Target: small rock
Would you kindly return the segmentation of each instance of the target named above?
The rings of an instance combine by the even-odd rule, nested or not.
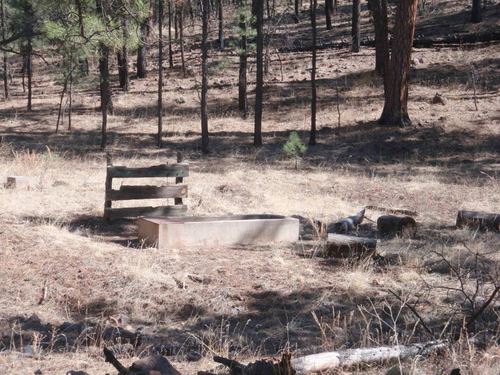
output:
[[[446,105],[448,101],[448,99],[444,96],[442,94],[436,93],[432,101],[433,104],[439,104]]]
[[[175,103],[179,104],[183,104],[185,103],[185,99],[183,97],[179,97],[175,99]]]
[[[77,371],[71,370],[67,372],[66,375],[88,375],[88,373],[84,371]]]
[[[417,66],[421,63],[420,62],[418,58],[413,58],[411,61],[411,65],[413,66]]]
[[[209,325],[213,323],[214,323],[215,319],[214,317],[204,317],[202,318],[201,319],[201,323],[204,325]]]

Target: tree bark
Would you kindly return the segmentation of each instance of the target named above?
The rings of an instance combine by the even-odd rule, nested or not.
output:
[[[361,1],[359,0],[353,0],[352,17],[352,51],[355,52],[359,52],[360,48],[360,29],[359,25],[360,19],[360,9]]]
[[[124,39],[124,43],[121,49],[117,54],[118,66],[119,77],[120,87],[125,91],[130,91],[130,82],[128,50],[128,22],[124,17],[122,20],[123,35]]]
[[[162,140],[163,132],[163,29],[164,7],[164,0],[159,0],[158,28],[159,41],[158,42],[158,62],[159,66],[158,79],[158,99],[157,108],[158,114],[157,145],[158,148],[162,148],[163,144]]]
[[[26,64],[28,84],[28,97],[27,110],[30,111],[32,110],[32,49],[33,27],[33,7],[29,1],[24,6],[24,29],[27,36],[27,43],[25,51],[26,60]]]
[[[220,49],[223,50],[225,46],[224,43],[224,21],[223,6],[223,2],[222,0],[218,0],[218,11],[219,31],[219,39]]]
[[[10,99],[10,88],[8,79],[9,69],[9,61],[8,57],[7,52],[3,51],[3,75],[4,93],[4,97],[6,100]],[[1,35],[3,40],[7,39],[6,38],[6,29],[5,0],[1,0],[0,6],[1,16],[0,23],[1,21]]]
[[[385,89],[385,105],[379,123],[390,126],[402,126],[411,125],[407,107],[410,71],[412,49],[414,34],[418,0],[400,0],[398,4],[394,29],[395,30],[394,41],[392,48],[389,70],[386,75],[387,79],[387,83]]]
[[[332,28],[332,9],[331,11],[332,1],[330,0],[325,0],[325,12],[326,24],[326,28],[327,30],[331,30]]]
[[[137,54],[137,78],[147,78],[148,73],[147,68],[148,63],[147,58],[147,50],[149,37],[151,29],[152,17],[153,10],[154,4],[154,0],[150,0],[149,5],[149,12],[147,17],[141,22],[140,27],[140,37],[138,49]]]
[[[397,358],[403,359],[417,355],[425,355],[430,353],[435,350],[449,346],[451,342],[445,341],[434,341],[432,342],[386,347],[351,349],[342,350],[337,352],[328,352],[310,355],[303,357],[295,358],[291,360],[292,367],[296,370],[297,375],[323,371],[337,367],[348,366],[379,361],[385,361]]]
[[[239,74],[238,88],[239,94],[239,109],[243,114],[246,119],[248,110],[247,91],[247,61],[248,57],[247,50],[247,29],[246,10],[247,12],[246,0],[240,0],[239,21],[239,27],[241,31],[240,49],[241,49],[240,57]]]
[[[184,4],[183,2],[180,4],[178,17],[179,27],[179,32],[180,48],[181,60],[181,64],[183,75],[185,78],[186,76],[186,70],[184,54],[184,49],[183,28],[184,8]]]
[[[208,86],[208,14],[209,0],[203,0],[202,21],[202,80],[201,103],[201,120],[202,142],[202,152],[206,154],[210,152],[209,143],[208,120],[207,98]]]
[[[109,47],[108,47],[101,43],[99,47],[100,53],[99,61],[100,81],[100,86],[101,108],[102,116],[101,139],[101,150],[104,150],[106,148],[107,140],[107,118],[108,112],[112,113],[111,92],[110,86],[109,67]]]
[[[481,0],[473,0],[472,5],[471,22],[474,23],[478,23],[482,21],[481,8]]]
[[[374,19],[375,39],[375,52],[376,56],[375,71],[383,77],[388,69],[389,63],[389,48],[388,29],[387,6],[387,0],[370,0],[370,4]]]
[[[316,77],[316,73],[317,53],[316,49],[317,41],[317,31],[316,20],[317,4],[317,0],[311,0],[311,16],[312,38],[313,47],[312,54],[311,84],[311,125],[309,145],[316,145],[316,116],[317,98]]]
[[[299,0],[294,0],[294,19],[295,23],[299,23]]]
[[[263,95],[263,7],[263,0],[253,0],[252,7],[252,13],[256,20],[255,25],[257,34],[256,39],[256,84],[255,107],[254,139],[254,146],[258,147],[262,146],[262,129]]]
[[[172,40],[172,10],[171,3],[169,0],[168,5],[168,16],[169,14],[168,23],[168,35],[169,43],[168,41],[169,53],[169,66],[172,70],[174,68],[173,59]]]

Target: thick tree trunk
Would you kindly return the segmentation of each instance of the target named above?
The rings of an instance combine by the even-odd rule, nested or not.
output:
[[[361,0],[353,0],[352,17],[352,51],[355,52],[359,52],[360,48],[360,29],[359,25],[360,19],[360,10]]]
[[[239,27],[241,31],[241,36],[240,47],[241,51],[240,55],[239,78],[238,84],[239,92],[239,109],[243,114],[246,119],[248,110],[247,93],[247,41],[246,8],[246,0],[240,0]]]
[[[137,54],[137,78],[147,78],[147,61],[147,49],[150,32],[151,30],[152,16],[154,4],[154,0],[150,0],[149,5],[149,12],[148,16],[144,19],[140,25],[140,37],[138,49]]]
[[[209,7],[208,0],[203,0],[202,23],[202,80],[201,103],[201,119],[202,141],[202,152],[206,154],[210,152],[209,143],[208,120],[207,98],[208,84],[208,5]]]
[[[159,41],[158,42],[158,63],[159,67],[158,76],[158,101],[157,106],[158,116],[157,147],[162,148],[163,144],[162,140],[163,132],[163,29],[164,7],[164,0],[159,0],[158,28]]]
[[[383,76],[388,69],[389,61],[389,49],[388,30],[387,7],[387,0],[370,0],[370,4],[374,19],[375,39],[375,52],[376,56],[375,71]]]
[[[471,22],[474,23],[478,23],[482,21],[481,8],[481,0],[473,0],[472,5]]]
[[[311,0],[311,15],[312,37],[313,48],[312,53],[311,85],[311,89],[312,93],[311,98],[311,125],[309,145],[316,145],[316,112],[317,100],[316,77],[316,67],[317,53],[316,49],[317,39],[316,14],[317,10],[317,0]]]
[[[327,30],[331,30],[332,28],[332,9],[331,11],[332,1],[330,0],[325,0],[325,12],[326,24],[326,28]]]
[[[398,4],[394,29],[395,31],[389,70],[386,75],[385,100],[384,108],[379,123],[391,126],[402,126],[411,125],[407,108],[410,68],[413,41],[418,0],[400,0]]]
[[[254,139],[254,146],[258,147],[262,146],[262,123],[263,101],[263,11],[264,5],[263,0],[253,0],[252,7],[252,12],[255,19],[255,26],[257,34],[256,39],[256,84],[255,107]]]

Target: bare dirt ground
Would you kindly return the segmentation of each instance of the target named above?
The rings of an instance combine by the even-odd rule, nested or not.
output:
[[[135,220],[105,222],[102,218],[104,201],[105,155],[99,150],[100,122],[98,83],[94,75],[81,78],[75,87],[73,129],[54,134],[60,85],[51,73],[52,67],[36,61],[33,111],[28,114],[19,74],[14,75],[12,100],[0,102],[0,182],[15,174],[30,177],[30,190],[0,188],[0,372],[8,374],[65,374],[69,370],[82,370],[91,375],[115,372],[102,358],[102,346],[113,346],[126,366],[145,354],[164,354],[185,375],[204,369],[224,373],[210,360],[214,354],[250,361],[289,350],[296,356],[323,351],[426,341],[440,337],[448,338],[485,302],[497,283],[500,235],[454,228],[458,209],[500,212],[500,44],[414,49],[409,108],[412,127],[387,129],[377,124],[383,105],[382,80],[372,74],[375,52],[368,47],[355,54],[341,48],[318,51],[319,144],[307,150],[297,170],[281,149],[293,129],[308,143],[311,59],[308,52],[278,52],[277,47],[306,44],[310,26],[304,9],[301,24],[295,25],[290,17],[277,15],[269,55],[269,72],[266,78],[262,149],[252,147],[253,117],[242,119],[237,110],[237,54],[211,50],[210,110],[211,155],[203,156],[200,151],[198,28],[187,27],[187,77],[183,77],[177,52],[174,70],[166,70],[164,149],[155,149],[157,64],[152,53],[150,79],[132,81],[132,90],[126,94],[114,86],[115,115],[110,117],[108,150],[113,154],[115,165],[148,166],[175,161],[176,151],[182,151],[190,165],[188,215],[211,215],[265,213],[303,216],[299,243],[164,251],[146,247],[137,240]],[[332,259],[314,255],[324,247],[324,239],[312,222],[333,222],[370,205],[418,211],[416,237],[379,239],[378,251],[385,261]],[[474,333],[438,354],[401,363],[408,374],[444,374],[457,367],[465,374],[499,374],[500,350],[497,339],[500,304],[496,298],[478,321]],[[482,24],[468,24],[470,8],[465,1],[433,1],[418,15],[416,36],[435,37],[456,33],[499,31],[499,3],[487,3]],[[320,23],[322,44],[349,39],[349,4],[341,1],[333,32],[324,31],[324,18]],[[378,363],[330,372],[383,374],[395,363]],[[363,36],[371,32],[367,9],[363,9]],[[364,221],[361,231],[375,236],[374,222]],[[431,103],[436,92],[448,98],[445,105]],[[374,220],[385,212],[367,209],[367,218]],[[433,334],[428,333],[413,311],[417,311]],[[482,347],[470,345],[475,337],[485,342]],[[475,95],[472,73],[477,75]]]

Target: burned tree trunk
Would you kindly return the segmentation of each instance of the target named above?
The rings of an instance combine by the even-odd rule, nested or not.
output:
[[[380,234],[401,234],[406,237],[412,237],[416,234],[417,226],[416,221],[412,218],[408,216],[401,217],[393,215],[385,215],[387,216],[382,216],[377,219],[377,228]]]

